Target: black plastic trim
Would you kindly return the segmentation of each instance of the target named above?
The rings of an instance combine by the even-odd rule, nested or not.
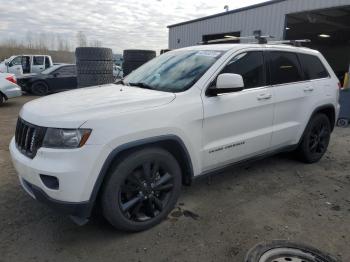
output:
[[[292,145],[281,148],[264,153],[251,157],[247,159],[243,159],[243,160],[231,163],[229,163],[221,167],[215,168],[204,172],[199,175],[193,177],[193,180],[196,180],[210,176],[219,174],[231,169],[249,164],[266,158],[281,153],[286,152],[290,152],[294,150],[298,147],[298,144],[294,145]]]
[[[61,201],[54,199],[50,197],[40,188],[24,180],[24,182],[26,185],[30,190],[38,201],[43,203],[55,210],[56,210],[61,213],[75,216],[83,218],[89,217],[90,213],[90,203],[88,202],[80,202],[76,203]]]
[[[114,149],[108,156],[104,163],[96,181],[92,192],[89,201],[89,210],[88,214],[90,215],[92,211],[100,189],[107,173],[110,167],[117,156],[119,154],[127,150],[141,146],[145,146],[162,142],[169,141],[169,140],[177,142],[182,148],[185,153],[188,163],[190,170],[190,177],[193,178],[193,168],[191,159],[187,149],[184,143],[178,136],[174,135],[164,135],[162,136],[152,137],[131,142],[121,145]]]

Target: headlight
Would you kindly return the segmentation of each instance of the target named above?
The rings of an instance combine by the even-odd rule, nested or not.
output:
[[[72,148],[77,148],[81,147],[85,144],[89,137],[91,133],[91,129],[64,129],[52,128],[48,128],[45,135],[43,142],[43,147],[52,148],[59,148],[63,149]]]

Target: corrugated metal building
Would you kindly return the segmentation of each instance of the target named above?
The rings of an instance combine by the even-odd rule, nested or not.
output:
[[[168,26],[169,30],[169,48],[174,49],[194,45],[202,41],[217,39],[225,37],[225,35],[244,36],[254,35],[254,33],[273,35],[276,40],[287,39],[311,39],[313,43],[309,46],[319,50],[324,54],[340,77],[348,69],[350,61],[350,0],[273,0],[263,3],[184,22]]]

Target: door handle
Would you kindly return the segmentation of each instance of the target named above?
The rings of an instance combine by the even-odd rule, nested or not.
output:
[[[314,88],[310,87],[305,87],[304,90],[304,92],[310,92],[314,91]]]
[[[260,100],[258,101],[263,100],[267,100],[272,98],[272,95],[270,94],[260,94],[259,96],[258,94],[257,100]]]

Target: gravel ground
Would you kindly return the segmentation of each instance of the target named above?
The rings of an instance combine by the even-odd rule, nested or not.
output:
[[[298,162],[285,155],[280,155],[213,177],[211,181],[201,180],[190,187],[184,187],[178,206],[165,222],[148,231],[135,234],[127,234],[116,231],[102,219],[94,219],[84,226],[80,227],[71,222],[69,218],[58,214],[41,204],[33,200],[21,189],[11,162],[8,147],[9,142],[14,132],[17,115],[22,105],[35,97],[25,96],[12,100],[0,107],[0,261],[182,261],[229,261],[240,262],[250,247],[263,240],[278,239],[287,239],[304,242],[329,252],[345,261],[350,261],[350,130],[337,128],[333,134],[330,147],[325,157],[318,164],[306,165]]]

